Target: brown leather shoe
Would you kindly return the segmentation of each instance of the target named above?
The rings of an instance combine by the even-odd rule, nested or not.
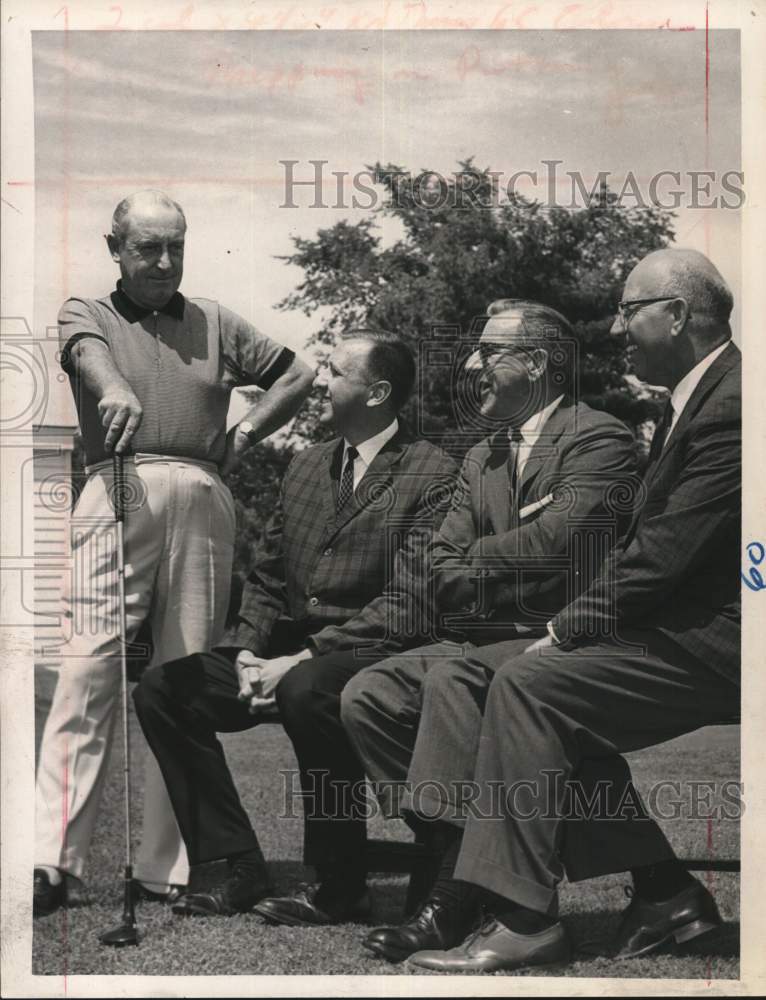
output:
[[[703,885],[695,880],[694,884],[664,902],[650,902],[634,894],[631,886],[626,887],[626,893],[632,900],[622,915],[619,927],[613,939],[607,943],[606,952],[610,957],[622,960],[642,956],[660,948],[672,939],[680,945],[721,926],[722,920],[713,897]]]
[[[447,951],[421,951],[414,954],[407,960],[409,965],[444,972],[480,972],[509,971],[525,967],[568,963],[571,958],[571,946],[563,925],[559,923],[539,933],[524,935],[511,931],[491,916],[482,926],[467,937],[463,943]]]

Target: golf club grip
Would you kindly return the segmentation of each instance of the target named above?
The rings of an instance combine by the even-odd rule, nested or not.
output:
[[[118,522],[124,522],[125,518],[125,486],[123,454],[113,453],[113,504],[115,519]]]

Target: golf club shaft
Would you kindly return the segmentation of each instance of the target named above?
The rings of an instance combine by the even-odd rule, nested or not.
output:
[[[124,529],[125,509],[125,489],[123,457],[115,453],[113,462],[114,468],[114,506],[117,534],[118,600],[119,612],[119,632],[123,733],[124,779],[124,798],[126,869],[132,869],[131,792],[129,722],[128,714],[127,635],[125,577]]]
[[[102,934],[99,938],[102,944],[115,947],[139,944],[139,936],[135,916],[135,900],[133,891],[130,774],[130,748],[128,706],[127,645],[124,524],[126,511],[125,481],[122,455],[113,453],[113,479],[112,502],[116,523],[119,619],[119,634],[118,639],[120,648],[124,769],[125,862],[123,921],[121,925]]]

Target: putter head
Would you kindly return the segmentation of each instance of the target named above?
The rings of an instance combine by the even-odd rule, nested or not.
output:
[[[99,939],[102,944],[116,947],[120,947],[139,944],[139,937],[137,925],[134,921],[133,923],[124,923],[113,929],[100,935]]]

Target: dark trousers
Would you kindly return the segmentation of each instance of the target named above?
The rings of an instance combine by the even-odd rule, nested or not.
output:
[[[519,656],[503,664],[495,673],[487,695],[474,775],[479,795],[466,819],[456,877],[488,889],[533,910],[556,914],[558,885],[566,872],[573,879],[621,871],[674,856],[654,820],[636,810],[633,796],[624,797],[630,786],[630,770],[619,754],[652,746],[709,724],[732,721],[740,711],[740,691],[736,685],[686,653],[657,631],[633,630],[622,637],[632,648],[596,644],[567,652],[555,649]],[[589,798],[602,780],[611,804],[625,804],[623,815],[613,815],[609,806],[580,821],[572,817],[570,793],[573,781],[585,775],[582,791]]]
[[[148,670],[133,693],[137,714],[149,744],[158,761],[192,865],[227,857],[258,846],[257,836],[239,798],[217,733],[246,731],[261,722],[237,697],[239,688],[234,663],[237,650],[218,650],[186,657]],[[363,859],[366,834],[363,809],[354,808],[364,783],[364,774],[340,723],[340,694],[349,678],[375,660],[370,652],[358,656],[352,651],[303,660],[287,673],[278,686],[276,696],[281,720],[296,750],[305,805],[305,862],[319,866],[348,861],[353,856]]]

